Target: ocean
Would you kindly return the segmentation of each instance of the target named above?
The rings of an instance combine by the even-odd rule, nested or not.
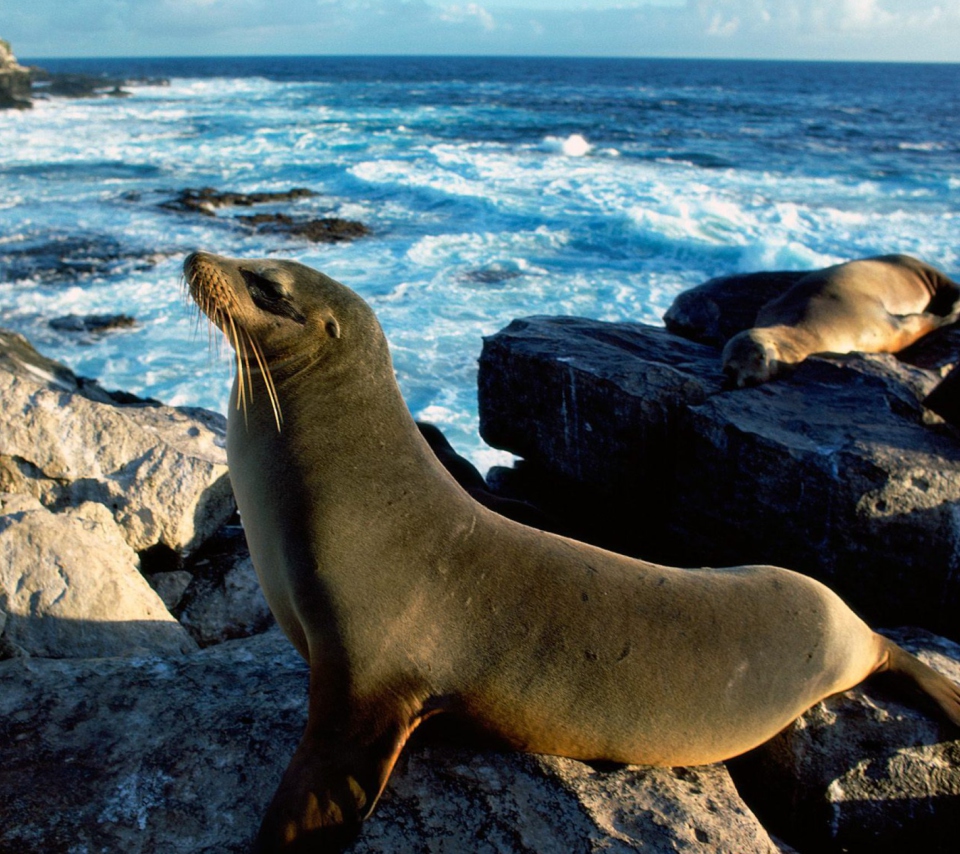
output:
[[[483,338],[524,314],[566,314],[658,324],[675,295],[716,275],[767,269],[804,269],[887,252],[912,253],[960,279],[960,65],[920,65],[669,60],[300,57],[59,60],[20,58],[53,71],[169,80],[169,86],[144,81],[128,86],[129,98],[38,99],[33,110],[0,112],[0,325],[26,334],[41,351],[103,384],[178,405],[199,405],[225,413],[232,370],[227,345],[216,346],[184,295],[179,269],[186,253],[199,248],[227,255],[288,257],[316,267],[353,288],[371,303],[388,335],[401,388],[414,416],[436,423],[482,469],[510,457],[485,446],[477,434],[476,367]],[[256,210],[361,221],[372,233],[349,243],[314,244],[292,235],[258,233],[236,218],[255,210],[224,208],[214,218],[161,207],[186,187],[242,192],[311,188],[317,195]],[[136,318],[136,326],[100,336],[55,328],[48,321],[66,314],[121,314]]]

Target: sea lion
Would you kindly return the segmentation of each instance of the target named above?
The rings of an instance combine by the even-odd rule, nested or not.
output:
[[[731,383],[739,387],[763,383],[815,353],[898,352],[932,331],[955,322],[960,316],[960,286],[932,266],[906,255],[887,255],[844,263],[808,274],[759,310],[754,327],[731,337],[722,351],[723,368]]]
[[[313,269],[290,261],[233,259],[195,252],[185,260],[185,277],[198,306],[225,332],[238,353],[226,442],[231,477],[254,564],[276,619],[310,666],[307,727],[265,815],[255,847],[258,852],[340,850],[371,812],[408,737],[423,721],[442,714],[456,727],[514,749],[593,760],[675,766],[720,761],[763,743],[818,700],[885,669],[900,673],[935,700],[948,718],[960,726],[960,688],[869,628],[829,589],[808,577],[773,567],[684,570],[651,564],[528,527],[494,513],[470,498],[432,453],[407,409],[396,383],[385,338],[371,308],[351,290]]]
[[[502,496],[492,491],[484,478],[476,467],[468,460],[458,454],[439,428],[434,424],[417,421],[417,426],[433,452],[456,481],[478,502],[502,515],[527,525],[545,530],[553,530],[559,525],[556,521],[533,505],[523,501]]]

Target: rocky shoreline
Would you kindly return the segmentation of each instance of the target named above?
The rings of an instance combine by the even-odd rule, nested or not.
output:
[[[229,490],[222,417],[111,393],[41,356],[19,335],[0,334],[0,493],[0,798],[10,806],[0,829],[0,850],[49,851],[66,839],[78,850],[244,851],[299,736],[305,713],[307,669],[275,626],[257,585]],[[492,484],[538,506],[549,526],[661,560],[696,555],[711,566],[780,546],[794,558],[832,555],[830,583],[842,587],[848,573],[856,607],[957,638],[952,565],[941,556],[953,548],[951,467],[960,460],[957,432],[918,403],[960,352],[952,331],[931,340],[913,368],[887,357],[816,360],[787,380],[735,395],[722,390],[717,349],[655,328],[560,318],[520,320],[487,341],[481,366],[481,408],[485,436],[527,458],[518,468],[493,472]],[[405,754],[378,809],[351,852],[428,851],[442,845],[501,853],[565,850],[732,852],[902,851],[923,836],[925,851],[952,851],[960,792],[960,741],[939,722],[874,682],[820,703],[768,744],[733,762],[691,769],[611,768],[554,758],[488,752],[452,745],[425,732]],[[851,481],[878,489],[878,453],[868,448],[877,420],[899,440],[887,478],[904,488],[886,495],[896,515],[849,495],[850,474],[869,462],[872,479]],[[919,629],[900,629],[897,640],[960,682],[960,644]],[[785,508],[772,500],[793,476],[814,494]],[[903,438],[928,434],[922,473]],[[768,508],[762,519],[731,500],[736,496]],[[851,388],[857,395],[850,407],[823,418]],[[780,398],[796,408],[793,425],[784,425]],[[804,435],[778,453],[774,437]],[[931,523],[919,534],[905,526],[916,517]],[[925,506],[907,504],[912,489],[925,495]],[[841,433],[829,451],[821,430]],[[765,535],[757,546],[748,533],[759,526]],[[900,576],[884,574],[910,557]]]
[[[43,68],[20,66],[9,43],[0,38],[0,109],[30,109],[37,98],[59,97],[70,98],[104,97],[128,97],[131,93],[124,87],[136,85],[164,86],[170,82],[162,78],[131,79],[73,73],[52,73]]]

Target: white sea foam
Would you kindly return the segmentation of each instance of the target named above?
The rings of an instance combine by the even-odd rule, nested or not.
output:
[[[399,89],[396,101],[375,97],[375,83],[350,90],[366,97],[354,98],[328,82],[252,78],[174,79],[169,87],[137,87],[132,99],[41,100],[33,111],[6,116],[0,126],[0,264],[22,272],[19,282],[0,282],[0,324],[25,332],[42,350],[105,384],[173,402],[225,410],[231,370],[228,347],[211,348],[206,326],[185,303],[180,284],[181,259],[196,247],[239,256],[277,255],[299,259],[347,283],[372,303],[390,340],[399,381],[413,414],[440,422],[457,447],[483,468],[510,457],[485,448],[476,435],[476,365],[483,339],[519,315],[560,313],[657,323],[677,292],[723,272],[812,267],[886,251],[912,252],[949,271],[960,267],[956,197],[960,180],[943,170],[901,181],[876,175],[871,159],[856,160],[846,139],[808,140],[776,166],[764,126],[735,113],[709,133],[746,147],[742,165],[709,170],[694,164],[693,150],[736,165],[739,156],[716,148],[701,134],[673,145],[671,133],[688,134],[683,105],[700,96],[715,106],[719,91],[643,87],[644,103],[655,104],[667,119],[650,114],[625,138],[605,138],[600,123],[588,123],[577,106],[558,122],[556,101],[539,117],[534,106],[497,109],[463,84],[430,83],[445,95],[430,103],[427,87]],[[308,185],[320,194],[288,209],[302,216],[340,216],[365,222],[374,235],[348,245],[314,245],[292,237],[258,234],[231,221],[236,209],[210,218],[171,213],[156,206],[187,186],[246,191]],[[116,263],[71,285],[43,281],[22,248],[80,232],[94,254],[121,253]],[[121,312],[137,317],[137,328],[103,337],[80,339],[51,330],[46,321],[58,315]],[[942,161],[950,147],[927,124],[898,144],[904,163]],[[590,127],[589,133],[543,137],[543,127]],[[822,165],[834,161],[846,146],[842,170]],[[642,94],[625,86],[625,99]]]
[[[552,136],[547,136],[543,141],[542,146],[544,150],[562,154],[569,157],[581,157],[589,153],[594,148],[581,134],[572,134],[565,138],[560,138]]]

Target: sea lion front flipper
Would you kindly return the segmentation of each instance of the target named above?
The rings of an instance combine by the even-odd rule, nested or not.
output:
[[[253,848],[254,854],[340,851],[352,841],[359,831],[361,823],[372,811],[383,789],[401,750],[416,724],[391,726],[369,740],[350,737],[342,730],[326,730],[309,724],[267,810]]]

